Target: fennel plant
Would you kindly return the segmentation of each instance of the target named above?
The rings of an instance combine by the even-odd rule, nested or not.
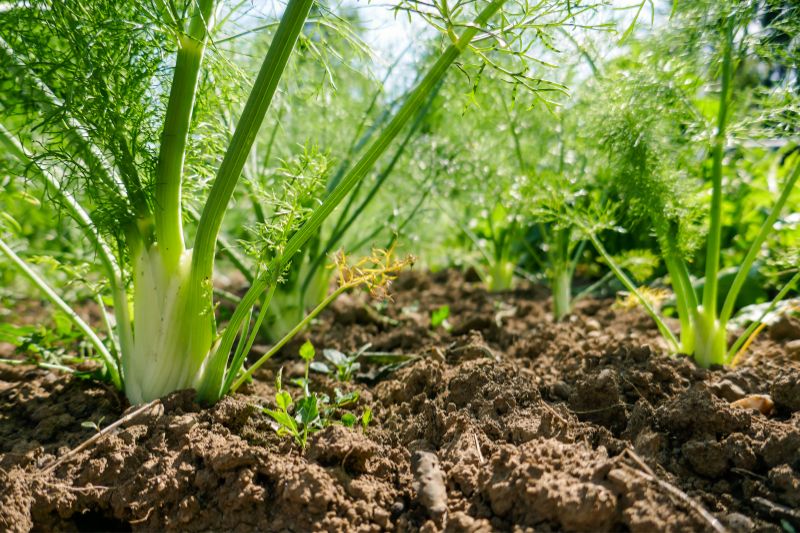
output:
[[[0,50],[3,91],[11,96],[2,105],[0,136],[14,174],[37,181],[63,207],[95,249],[112,295],[115,326],[114,340],[106,345],[74,312],[71,316],[103,356],[112,382],[123,389],[131,403],[144,403],[179,389],[196,388],[199,401],[212,404],[252,372],[240,373],[276,289],[287,268],[332,212],[373,167],[420,110],[462,52],[469,49],[480,63],[492,63],[490,56],[505,42],[517,43],[510,50],[526,49],[515,35],[526,29],[560,24],[590,7],[545,2],[534,7],[520,1],[504,12],[499,25],[490,22],[508,1],[442,3],[435,9],[412,2],[401,4],[403,10],[415,11],[445,31],[445,45],[435,61],[320,203],[283,212],[279,230],[272,234],[250,285],[223,331],[217,330],[213,297],[214,265],[224,216],[289,59],[314,2],[310,0],[288,1],[229,141],[220,154],[207,153],[218,137],[203,129],[216,122],[213,112],[197,118],[198,102],[216,104],[213,84],[222,81],[221,70],[206,69],[210,60],[223,64],[213,53],[217,23],[232,15],[214,0],[156,1],[140,4],[95,0],[85,5],[44,0],[12,4],[0,21]],[[195,180],[206,177],[212,184],[199,212],[193,238],[188,243],[183,218],[194,215],[185,207],[185,187],[197,191]],[[59,307],[69,307],[47,283],[2,240],[0,250]]]
[[[713,95],[701,100],[691,93],[703,80],[695,74],[701,67],[690,64],[690,75],[681,70],[682,63],[673,56],[673,64],[668,66],[658,63],[656,54],[643,56],[654,65],[636,65],[620,73],[626,76],[627,86],[617,83],[609,112],[601,113],[598,129],[611,166],[611,172],[627,206],[646,217],[657,239],[675,297],[680,329],[676,336],[603,245],[596,230],[587,227],[586,234],[623,285],[637,297],[654,320],[673,351],[691,354],[701,366],[729,364],[760,321],[756,321],[731,344],[728,339],[728,326],[734,314],[737,298],[767,238],[774,232],[782,210],[800,177],[800,156],[789,142],[773,154],[773,168],[783,181],[756,235],[752,236],[726,294],[720,294],[720,269],[723,233],[722,207],[730,158],[740,138],[756,142],[781,136],[781,132],[796,127],[788,110],[798,105],[789,88],[778,88],[785,97],[782,105],[760,116],[758,105],[770,104],[756,95],[748,95],[736,78],[736,70],[755,55],[753,43],[748,42],[746,28],[759,19],[758,6],[725,2],[698,6],[685,17],[678,17],[673,35],[682,41],[668,41],[673,54],[682,47],[712,47],[717,59],[707,75],[717,77]],[[704,278],[701,291],[697,291],[690,275],[689,259],[700,244],[698,226],[704,214],[708,223],[703,252]],[[710,201],[705,212],[697,202],[697,190],[685,173],[694,166],[702,169],[696,173],[710,181]],[[800,280],[800,272],[790,278],[780,290],[765,314]],[[701,142],[708,147],[702,159],[698,161],[696,148]],[[745,116],[735,123],[736,111]]]

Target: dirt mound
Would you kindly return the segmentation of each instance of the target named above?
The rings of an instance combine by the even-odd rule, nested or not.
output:
[[[544,294],[535,287],[491,296],[452,272],[432,276],[415,273],[399,279],[393,304],[382,310],[353,295],[337,303],[308,333],[317,347],[353,350],[369,342],[374,350],[419,356],[393,373],[377,373],[365,363],[361,381],[341,384],[319,374],[311,387],[325,392],[359,390],[357,412],[369,404],[376,417],[366,430],[334,425],[312,436],[305,451],[278,435],[262,407],[272,405],[274,372],[283,364],[286,379],[301,372],[294,343],[243,392],[206,410],[194,403],[192,391],[179,392],[143,409],[127,409],[123,397],[104,385],[27,367],[0,366],[0,528],[7,530],[221,530],[242,531],[373,530],[478,531],[501,530],[631,531],[776,530],[799,526],[800,486],[800,365],[783,351],[791,336],[764,336],[756,342],[750,364],[734,369],[702,369],[686,358],[666,356],[655,329],[642,312],[616,309],[611,301],[586,300],[566,322],[552,324]],[[731,403],[754,394],[770,394],[775,406],[766,414]],[[448,303],[452,330],[429,328],[430,311]],[[97,433],[86,421],[105,427],[123,417],[123,423],[82,449],[77,446]]]

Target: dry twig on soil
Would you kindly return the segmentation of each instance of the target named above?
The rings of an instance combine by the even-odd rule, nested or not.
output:
[[[727,533],[727,529],[723,526],[721,522],[710,513],[704,507],[681,490],[675,486],[657,477],[654,471],[630,448],[626,448],[625,452],[628,456],[639,468],[634,468],[628,465],[622,464],[641,477],[656,484],[673,496],[676,497],[686,504],[708,523],[713,530],[719,533]]]
[[[70,458],[76,455],[126,423],[134,419],[151,408],[158,404],[160,405],[160,400],[154,400],[142,405],[133,411],[103,429],[88,439],[59,458],[55,459],[51,464],[41,470],[41,474],[46,474],[51,472],[61,464]]]

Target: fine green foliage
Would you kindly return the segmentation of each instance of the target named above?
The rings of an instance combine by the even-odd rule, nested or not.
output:
[[[736,302],[768,237],[775,232],[775,225],[800,176],[800,159],[795,146],[781,141],[782,148],[769,156],[781,183],[765,208],[766,213],[757,232],[747,237],[746,251],[724,293],[722,280],[723,204],[731,158],[744,149],[743,141],[759,142],[797,129],[797,99],[780,86],[766,99],[760,87],[752,88],[737,77],[749,61],[770,62],[773,58],[743,32],[750,24],[761,24],[762,8],[725,2],[689,7],[678,17],[672,30],[655,41],[656,51],[668,46],[670,57],[643,52],[637,61],[623,62],[615,76],[625,76],[626,83],[604,80],[606,100],[594,131],[601,137],[614,187],[624,201],[631,218],[645,219],[656,236],[674,293],[681,331],[675,336],[601,243],[596,232],[588,232],[592,243],[627,289],[638,296],[675,352],[690,354],[703,366],[730,363],[749,334],[750,328],[729,347],[727,326],[734,313]],[[698,295],[690,276],[690,261],[698,251],[706,273]],[[712,50],[712,69],[699,72],[693,62],[702,45],[704,57]],[[799,278],[795,274],[778,293],[773,305],[789,291]],[[700,193],[706,182],[710,187],[710,200],[707,204]],[[700,92],[706,83],[716,87],[709,95]],[[799,28],[788,25],[781,30],[796,34]],[[773,100],[783,94],[779,106]],[[765,34],[775,28],[765,27]]]
[[[15,82],[26,90],[13,92],[12,106],[4,108],[4,123],[19,130],[20,142],[6,129],[1,137],[7,150],[59,200],[97,246],[108,275],[116,317],[119,354],[106,353],[106,364],[116,386],[123,386],[132,403],[148,401],[176,389],[197,386],[204,401],[216,399],[204,393],[220,373],[206,363],[215,334],[211,285],[211,275],[220,222],[242,167],[241,156],[249,150],[312,2],[291,2],[284,15],[216,177],[199,221],[193,248],[186,249],[182,225],[182,194],[184,163],[202,64],[216,13],[215,1],[207,0],[182,6],[162,4],[149,10],[98,1],[79,13],[61,3],[37,2],[14,8],[2,27],[3,60],[9,74],[2,83]],[[150,90],[160,71],[165,51],[176,50],[171,82],[162,78],[157,86],[169,86],[169,95]],[[60,299],[35,272],[14,258],[13,251],[3,244],[3,251],[56,304]],[[47,125],[35,130],[17,126],[22,116],[42,117]],[[102,344],[90,331],[84,331],[103,354]],[[87,91],[80,99],[71,91],[78,85]],[[128,271],[133,283],[131,294],[126,290]],[[75,323],[84,330],[91,329],[75,318]],[[98,50],[99,57],[86,54],[86,50]],[[167,101],[163,114],[159,111],[161,101]],[[110,18],[119,26],[106,26]]]
[[[361,11],[350,4],[328,5],[312,0],[289,0],[266,16],[247,3],[212,0],[146,0],[142,2],[13,0],[0,9],[0,298],[34,290],[52,310],[49,326],[0,325],[0,340],[16,347],[15,359],[108,381],[136,405],[180,389],[195,388],[198,401],[208,405],[235,391],[345,291],[365,290],[385,300],[388,285],[413,259],[397,259],[396,248],[418,249],[426,268],[458,266],[477,276],[499,301],[523,279],[550,286],[554,320],[564,320],[581,297],[602,289],[623,289],[641,302],[674,352],[691,353],[702,366],[730,363],[800,280],[800,146],[800,98],[796,89],[800,9],[790,2],[677,1],[669,19],[657,16],[658,7],[645,1],[622,7],[605,0],[398,1],[393,14],[423,21],[429,26],[409,48],[385,64],[375,60],[364,41],[370,32]],[[348,398],[310,393],[306,374],[298,397],[278,386],[277,408],[269,414],[299,444],[332,421],[355,427],[360,418],[338,411]],[[324,350],[319,361],[308,343],[299,352],[308,367],[343,382],[378,377],[418,356]],[[765,303],[736,340],[727,339],[738,308]],[[449,304],[433,310],[425,327],[450,331]],[[102,370],[76,373],[71,364],[89,359]],[[273,343],[257,361],[248,362],[252,346]],[[383,326],[398,325],[390,316],[373,317]],[[621,14],[630,24],[618,28],[612,21]],[[361,365],[391,365],[372,373]],[[661,315],[677,317],[679,330]]]

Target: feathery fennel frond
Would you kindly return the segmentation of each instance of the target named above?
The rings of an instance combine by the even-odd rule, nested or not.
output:
[[[598,88],[603,97],[599,99],[591,127],[607,159],[611,185],[616,189],[634,217],[642,217],[650,221],[659,240],[669,249],[682,256],[687,256],[697,247],[701,229],[698,224],[701,213],[696,199],[702,183],[688,171],[694,155],[691,151],[693,125],[684,104],[681,89],[648,77],[622,72],[623,82],[601,82]]]
[[[126,227],[150,212],[152,204],[150,185],[154,161],[153,146],[158,140],[160,100],[166,66],[164,54],[171,49],[169,35],[153,6],[105,1],[88,4],[45,0],[32,0],[3,13],[0,23],[0,85],[6,95],[1,113],[3,123],[22,138],[32,158],[41,166],[53,169],[71,190],[80,192],[81,200],[92,213],[95,224],[105,232],[123,240]]]

